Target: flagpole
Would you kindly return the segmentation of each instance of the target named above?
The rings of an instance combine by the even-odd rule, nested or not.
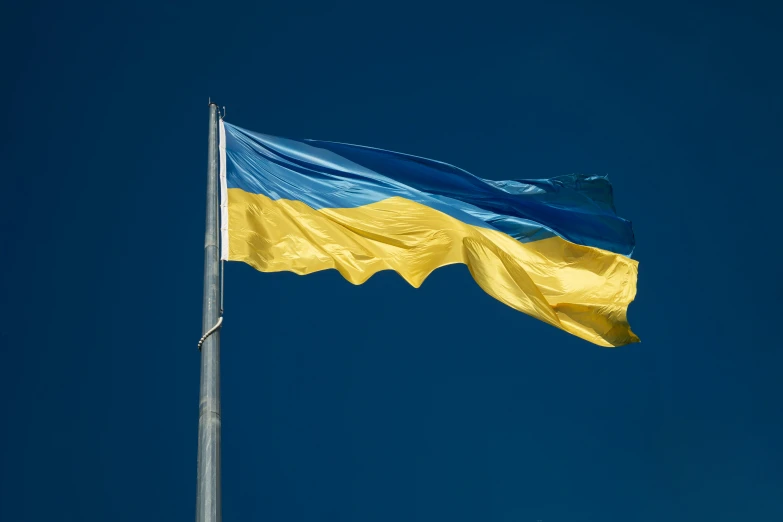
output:
[[[220,317],[221,295],[218,239],[219,235],[218,206],[218,106],[210,101],[209,108],[208,175],[207,190],[203,305],[202,330],[201,359],[198,454],[196,522],[221,522],[221,433],[220,400],[220,329],[215,327]]]

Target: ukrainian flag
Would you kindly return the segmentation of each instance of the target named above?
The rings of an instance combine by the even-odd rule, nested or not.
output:
[[[572,175],[540,180],[487,181],[446,163],[374,148],[314,140],[298,141],[250,132],[220,121],[220,154],[222,259],[242,261],[264,272],[289,271],[302,274],[336,268],[350,283],[361,284],[378,271],[392,269],[417,288],[435,268],[456,263],[465,263],[476,282],[490,295],[509,306],[598,345],[619,346],[639,341],[627,322],[626,311],[636,292],[637,262],[629,258],[635,244],[631,224],[615,214],[610,183],[605,177]]]

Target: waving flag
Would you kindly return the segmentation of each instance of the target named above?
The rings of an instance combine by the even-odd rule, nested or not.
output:
[[[262,272],[290,271],[302,274],[336,268],[350,283],[361,284],[379,270],[394,270],[416,288],[435,268],[456,263],[465,263],[476,282],[489,294],[509,306],[603,347],[639,342],[626,320],[626,311],[636,292],[637,262],[629,258],[635,244],[631,223],[615,215],[611,186],[605,177],[572,175],[540,180],[487,181],[446,163],[374,148],[315,140],[298,141],[250,132],[221,121],[219,129],[222,259],[246,262]]]

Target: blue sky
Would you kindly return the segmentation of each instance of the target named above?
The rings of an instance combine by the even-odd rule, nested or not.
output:
[[[479,290],[463,266],[440,268],[417,290],[389,272],[355,288],[333,271],[306,276],[258,273],[240,263],[227,266],[223,347],[223,484],[224,520],[611,522],[770,521],[783,519],[783,424],[780,413],[782,355],[777,329],[783,286],[777,265],[783,123],[780,6],[771,2],[615,4],[376,4],[224,2],[220,4],[140,2],[130,4],[28,2],[5,6],[0,35],[4,53],[2,140],[4,202],[0,211],[5,233],[1,258],[0,403],[0,519],[10,521],[193,520],[195,509],[196,454],[208,97],[227,107],[227,121],[263,133],[364,144],[443,160],[490,179],[547,177],[577,172],[610,175],[619,214],[634,221],[640,270],[637,299],[628,315],[643,343],[615,350],[598,348],[503,306]]]

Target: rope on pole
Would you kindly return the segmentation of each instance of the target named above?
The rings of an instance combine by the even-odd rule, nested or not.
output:
[[[198,350],[201,351],[202,345],[207,338],[213,333],[219,329],[222,325],[223,317],[221,316],[213,327],[202,336],[198,343]]]

